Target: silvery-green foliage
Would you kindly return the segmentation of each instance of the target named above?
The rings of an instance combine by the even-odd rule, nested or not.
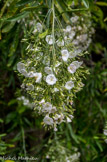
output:
[[[83,62],[80,57],[84,55],[86,44],[85,44],[89,37],[87,33],[88,28],[90,26],[90,22],[88,22],[88,27],[86,27],[85,24],[79,22],[86,21],[78,16],[74,15],[71,19],[72,23],[71,25],[66,25],[66,29],[62,23],[63,28],[60,28],[56,20],[56,17],[53,16],[53,22],[52,27],[46,29],[45,23],[37,22],[29,36],[29,39],[26,39],[28,45],[26,51],[26,58],[21,60],[17,65],[17,69],[23,78],[23,82],[22,87],[29,94],[33,101],[33,105],[35,105],[35,110],[39,114],[44,116],[43,123],[44,125],[48,125],[50,127],[54,127],[54,130],[57,131],[57,125],[63,122],[71,122],[73,118],[73,114],[74,110],[72,107],[72,102],[77,92],[81,90],[84,85],[82,82],[82,80],[88,72],[83,66]],[[92,33],[92,31],[89,32]]]

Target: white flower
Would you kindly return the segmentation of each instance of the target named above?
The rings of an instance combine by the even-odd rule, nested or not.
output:
[[[35,28],[33,32],[34,34],[39,30],[36,29]]]
[[[67,119],[67,123],[72,122],[72,121],[68,116]]]
[[[79,36],[77,36],[77,38],[78,40],[83,43],[87,40],[88,35],[87,34],[83,34]]]
[[[45,101],[43,98],[39,103],[39,104],[43,104]]]
[[[72,40],[75,35],[75,32],[73,31],[69,34],[69,38]]]
[[[37,22],[36,27],[38,31],[38,32],[42,32],[42,26],[39,22],[38,24]]]
[[[26,70],[25,69],[21,69],[23,70],[20,70],[20,73],[26,77],[28,77],[28,74]]]
[[[55,67],[57,67],[61,65],[61,62],[56,61]]]
[[[39,83],[41,81],[42,75],[41,73],[35,73],[34,76],[36,80],[36,83]]]
[[[76,72],[76,66],[75,65],[71,63],[68,67],[68,71],[72,74]]]
[[[107,135],[107,129],[104,129],[104,132],[103,132],[106,137]]]
[[[78,49],[74,51],[74,53],[79,54],[83,51],[80,49]]]
[[[46,78],[46,82],[50,85],[54,85],[55,84],[57,80],[55,76],[53,75],[55,74],[49,74]]]
[[[107,145],[107,139],[104,140]]]
[[[54,119],[56,123],[60,123],[63,122],[64,117],[63,114],[55,114]]]
[[[58,88],[54,88],[54,92],[58,92],[60,90]]]
[[[76,39],[74,39],[72,43],[75,45],[78,45],[79,43],[80,42]]]
[[[66,81],[65,87],[66,89],[71,90],[74,86],[74,85],[73,81],[68,81],[67,83]]]
[[[18,62],[17,65],[17,69],[21,74],[21,70],[24,69],[25,71],[25,64],[20,62]]]
[[[55,127],[54,130],[55,131],[59,130]]]
[[[64,36],[64,40],[67,40],[68,39],[67,36]]]
[[[78,22],[76,21],[80,18],[77,16],[73,16],[75,17],[71,17],[71,19],[70,19],[72,23]]]
[[[67,49],[65,49],[61,50],[61,52],[63,61],[67,61],[69,57],[69,53]]]
[[[53,43],[53,36],[51,35],[47,35],[46,38],[46,42],[50,45],[54,44]]]
[[[29,77],[31,78],[35,76],[35,73],[32,71],[31,70],[28,74],[28,78]]]
[[[43,112],[50,112],[52,108],[52,107],[51,103],[47,102],[45,103],[43,103]]]
[[[52,68],[50,67],[45,67],[44,69],[45,73],[50,74],[54,73],[52,72]]]
[[[80,26],[78,26],[78,30],[82,30],[82,27]]]
[[[23,105],[28,105],[29,104],[29,100],[28,99],[24,99],[23,101]]]
[[[57,40],[57,42],[56,40],[57,44],[59,47],[64,46],[64,40]]]
[[[43,120],[44,123],[48,125],[53,125],[53,120],[54,119],[50,118],[47,114]]]
[[[51,113],[55,113],[56,111],[56,107],[54,105],[51,110]]]
[[[69,116],[71,119],[71,120],[75,117],[73,115],[69,115]]]
[[[25,84],[23,83],[21,86],[21,88],[25,88]]]
[[[69,53],[69,58],[73,58],[76,57],[76,53],[72,51],[70,52]]]
[[[80,61],[73,61],[72,64],[75,65],[76,68],[78,68],[82,65],[83,61],[79,62]]]
[[[70,27],[72,26],[68,25],[65,30],[66,32],[70,32],[72,28]]]
[[[30,84],[26,85],[27,88],[25,89],[28,90],[33,91],[34,89],[34,85]]]

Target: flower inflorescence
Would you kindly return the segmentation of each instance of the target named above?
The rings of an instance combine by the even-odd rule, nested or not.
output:
[[[17,63],[17,69],[23,77],[23,83],[21,87],[26,90],[31,97],[35,106],[34,109],[38,111],[38,113],[44,116],[43,123],[44,125],[48,125],[50,127],[54,127],[55,132],[57,129],[57,125],[63,122],[71,122],[73,118],[73,114],[74,110],[72,107],[73,99],[75,96],[76,92],[80,91],[84,85],[82,82],[82,79],[85,78],[85,73],[89,73],[82,67],[83,62],[80,57],[84,55],[84,48],[78,44],[78,45],[73,42],[77,40],[78,35],[73,41],[76,34],[72,26],[70,25],[67,26],[66,29],[59,29],[56,24],[56,31],[52,34],[51,30],[44,29],[43,25],[39,22],[38,22],[32,33],[32,37],[28,43],[26,58],[21,61]],[[78,40],[83,43],[86,39],[86,35],[80,35]],[[77,16],[71,18],[71,21],[78,24],[77,21],[80,18]],[[78,26],[80,32],[80,27]],[[59,30],[59,35],[58,33]]]

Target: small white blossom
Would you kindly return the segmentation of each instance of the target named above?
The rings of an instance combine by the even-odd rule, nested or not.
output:
[[[54,88],[54,92],[58,92],[60,90],[58,88]]]
[[[69,116],[71,119],[71,120],[75,117],[73,115],[69,115]]]
[[[47,125],[53,125],[53,120],[54,119],[50,118],[47,114],[43,120],[43,122]]]
[[[36,80],[36,83],[39,83],[41,81],[42,75],[41,73],[35,73],[34,76]]]
[[[61,52],[63,61],[67,61],[69,57],[69,53],[67,49],[65,49],[61,50]]]
[[[28,77],[28,74],[26,70],[25,69],[21,69],[23,70],[20,70],[20,73],[26,77]]]
[[[83,43],[87,40],[88,36],[87,34],[83,34],[79,36],[77,36],[77,38],[78,40]]]
[[[21,62],[18,62],[17,65],[17,69],[21,74],[21,70],[24,69],[25,71],[25,64]]]
[[[69,34],[69,38],[72,40],[75,35],[75,32],[73,31]]]
[[[75,39],[71,42],[75,45],[78,45],[79,43],[80,42],[76,39]]]
[[[107,129],[103,129],[105,130],[103,132],[106,137],[107,135]]]
[[[104,140],[107,145],[107,139]]]
[[[37,23],[36,26],[38,32],[42,32],[42,28],[43,28],[41,24],[42,23]]]
[[[73,61],[72,64],[75,65],[76,68],[78,68],[82,65],[83,61],[79,62],[80,61]]]
[[[73,122],[72,121],[68,116],[67,118],[67,123]]]
[[[59,47],[64,46],[64,40],[57,40],[56,42]]]
[[[23,105],[28,105],[29,104],[29,100],[28,99],[24,99],[23,101]]]
[[[23,83],[21,86],[21,88],[25,88],[25,84]]]
[[[45,100],[43,99],[38,103],[41,104],[45,103]]]
[[[65,87],[66,89],[71,90],[74,86],[74,85],[73,81],[68,81],[67,83],[66,81]]]
[[[56,132],[58,130],[55,126],[54,131]]]
[[[67,36],[64,36],[64,40],[67,40],[68,39]]]
[[[76,55],[76,52],[71,51],[70,53],[69,51],[69,58],[73,58],[76,57],[77,53]]]
[[[80,26],[78,26],[78,30],[82,30],[82,27]]]
[[[26,85],[27,88],[25,89],[28,90],[33,91],[34,89],[34,85],[30,84]]]
[[[54,44],[53,43],[53,36],[51,35],[47,35],[46,38],[46,42],[50,45]]]
[[[55,84],[57,80],[55,76],[53,75],[55,74],[49,74],[46,78],[46,82],[50,85],[54,85]]]
[[[57,67],[61,65],[61,62],[56,61],[55,67]]]
[[[68,67],[68,71],[72,74],[76,72],[76,65],[75,65],[71,63]]]
[[[63,114],[55,114],[54,119],[56,123],[60,123],[63,122],[64,117]]]
[[[55,113],[57,109],[56,108],[54,105],[51,110],[51,113]]]
[[[47,102],[45,103],[43,103],[43,110],[41,111],[45,112],[50,113],[52,109],[52,107],[51,103]]]
[[[50,67],[45,67],[44,69],[45,73],[50,74],[54,73],[52,72],[52,68]]]
[[[35,76],[35,73],[32,71],[31,70],[28,74],[28,78],[29,77],[31,78]]]
[[[78,16],[73,16],[75,17],[71,17],[71,19],[70,19],[72,23],[76,23],[79,18]]]
[[[72,28],[71,27],[69,24],[68,26],[67,26],[65,31],[68,32],[70,32]]]

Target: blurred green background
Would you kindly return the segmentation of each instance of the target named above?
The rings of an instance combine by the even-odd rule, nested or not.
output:
[[[77,98],[75,98],[74,105],[75,110],[73,122],[66,124],[60,124],[58,131],[54,134],[53,130],[46,130],[41,126],[42,117],[38,116],[34,110],[24,105],[16,99],[24,94],[20,89],[21,81],[18,76],[16,72],[16,65],[19,60],[25,56],[26,44],[21,40],[24,38],[28,38],[27,29],[31,30],[32,22],[34,22],[36,18],[37,20],[45,18],[40,14],[41,10],[45,16],[47,11],[50,6],[50,0],[0,0],[0,156],[29,156],[38,157],[38,161],[64,161],[63,156],[74,153],[75,147],[80,154],[79,161],[84,162],[107,162],[107,144],[103,132],[107,119],[107,1],[87,0],[65,0],[67,1],[56,0],[56,12],[59,13],[66,22],[66,24],[69,20],[70,12],[81,12],[82,9],[85,12],[90,11],[92,16],[92,22],[95,29],[95,33],[91,44],[88,50],[89,54],[83,59],[86,65],[90,72],[90,73],[84,81],[85,87],[77,94]],[[77,6],[77,10],[69,11],[69,6],[74,2]],[[64,155],[61,150],[65,150]],[[49,153],[49,157],[46,157],[48,153]],[[25,25],[25,20],[28,25]],[[58,150],[55,152],[54,150]]]

